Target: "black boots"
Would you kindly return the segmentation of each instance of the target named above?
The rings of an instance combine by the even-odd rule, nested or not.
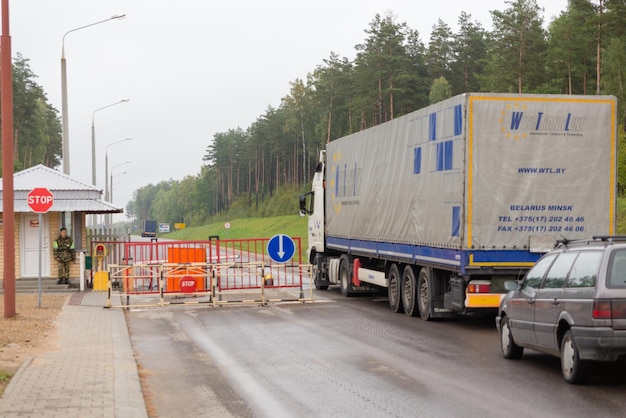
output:
[[[65,284],[69,285],[70,283],[69,284],[69,279],[67,278],[60,278],[57,283],[60,284]]]

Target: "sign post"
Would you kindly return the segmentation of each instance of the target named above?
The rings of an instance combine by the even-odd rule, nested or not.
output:
[[[53,194],[46,188],[34,188],[27,196],[27,202],[30,208],[34,213],[38,213],[39,242],[38,287],[38,306],[41,307],[41,296],[42,290],[41,286],[42,278],[42,243],[43,239],[42,234],[43,234],[42,227],[42,214],[47,212],[52,206],[54,202]]]

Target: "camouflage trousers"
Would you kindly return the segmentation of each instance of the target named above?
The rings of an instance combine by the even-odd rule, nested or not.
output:
[[[70,269],[70,263],[68,262],[58,262],[58,271],[59,279],[69,279]]]

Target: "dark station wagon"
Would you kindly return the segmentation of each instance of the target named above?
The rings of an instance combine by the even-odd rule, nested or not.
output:
[[[556,248],[539,259],[521,282],[509,281],[505,285],[509,292],[501,302],[496,320],[503,356],[508,359],[520,359],[526,348],[560,357],[563,376],[568,383],[582,383],[589,375],[591,361],[615,361],[621,356],[626,355],[626,236],[599,236],[589,240],[568,242],[560,241]]]

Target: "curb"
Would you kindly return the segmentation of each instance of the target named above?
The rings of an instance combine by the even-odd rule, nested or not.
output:
[[[19,378],[24,371],[29,365],[32,361],[34,357],[28,357],[20,366],[17,371],[11,378],[8,385],[7,386],[4,391],[1,399],[3,399],[9,396],[13,388],[14,384]]]

